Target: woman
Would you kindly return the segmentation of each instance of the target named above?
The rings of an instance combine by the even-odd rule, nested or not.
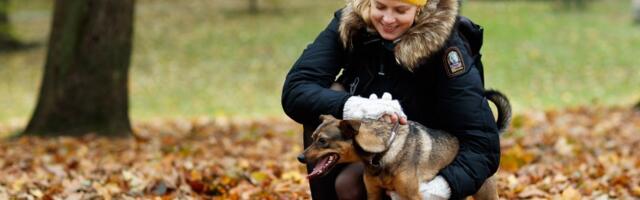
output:
[[[284,110],[291,118],[304,125],[304,146],[309,146],[311,133],[319,123],[318,115],[329,114],[342,119],[379,118],[406,123],[406,119],[416,121],[428,127],[449,131],[460,139],[460,152],[452,163],[441,171],[437,177],[424,185],[423,195],[428,198],[459,199],[475,193],[485,180],[497,170],[499,161],[499,136],[491,111],[483,94],[483,78],[478,45],[474,39],[466,40],[477,35],[465,34],[471,32],[481,33],[480,29],[469,21],[457,16],[459,3],[455,0],[348,0],[346,7],[336,12],[335,16],[328,26],[304,51],[288,74],[283,88],[282,103]],[[363,167],[358,164],[351,164],[335,170],[323,178],[310,181],[313,199],[361,199],[365,194],[362,179]],[[359,97],[372,95],[370,99]]]

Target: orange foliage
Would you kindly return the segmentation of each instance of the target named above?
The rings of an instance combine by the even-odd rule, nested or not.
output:
[[[224,118],[216,119],[199,118],[191,120],[161,120],[135,124],[135,138],[112,139],[89,136],[81,138],[49,138],[25,137],[15,140],[0,140],[0,199],[88,199],[92,198],[111,199],[134,199],[138,198],[179,199],[309,199],[309,190],[304,166],[296,161],[296,155],[302,151],[302,132],[301,127],[288,119],[233,120]],[[502,140],[502,158],[498,178],[501,197],[508,199],[535,198],[551,199],[640,198],[640,151],[632,150],[640,144],[640,113],[621,108],[577,108],[557,111],[524,113],[515,117],[512,126]]]

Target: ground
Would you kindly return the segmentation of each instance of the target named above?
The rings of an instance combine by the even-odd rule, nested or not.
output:
[[[135,124],[135,137],[120,139],[112,139],[89,136],[82,138],[62,138],[48,139],[29,137],[1,141],[0,149],[0,199],[85,199],[94,197],[98,199],[129,199],[139,197],[161,197],[165,199],[197,199],[201,198],[226,199],[309,199],[309,190],[304,166],[296,161],[296,157],[302,150],[301,127],[287,118],[269,118],[263,119],[195,118],[191,119],[158,120]],[[509,199],[519,198],[534,199],[573,199],[640,198],[640,153],[634,150],[640,143],[640,112],[627,108],[582,108],[543,112],[533,112],[516,116],[510,128],[501,141],[502,155],[498,178],[501,197]],[[17,128],[3,126],[0,130],[7,131]]]

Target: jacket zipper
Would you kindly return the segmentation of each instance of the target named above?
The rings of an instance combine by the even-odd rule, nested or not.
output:
[[[354,83],[353,81],[350,85],[349,93],[352,95],[354,95],[360,79],[358,78],[360,77],[356,77],[354,81]]]

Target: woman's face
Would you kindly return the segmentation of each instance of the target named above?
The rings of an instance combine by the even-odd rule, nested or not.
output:
[[[414,22],[417,10],[417,6],[398,0],[371,0],[371,20],[377,32],[386,40],[394,40],[398,38],[410,28]]]

